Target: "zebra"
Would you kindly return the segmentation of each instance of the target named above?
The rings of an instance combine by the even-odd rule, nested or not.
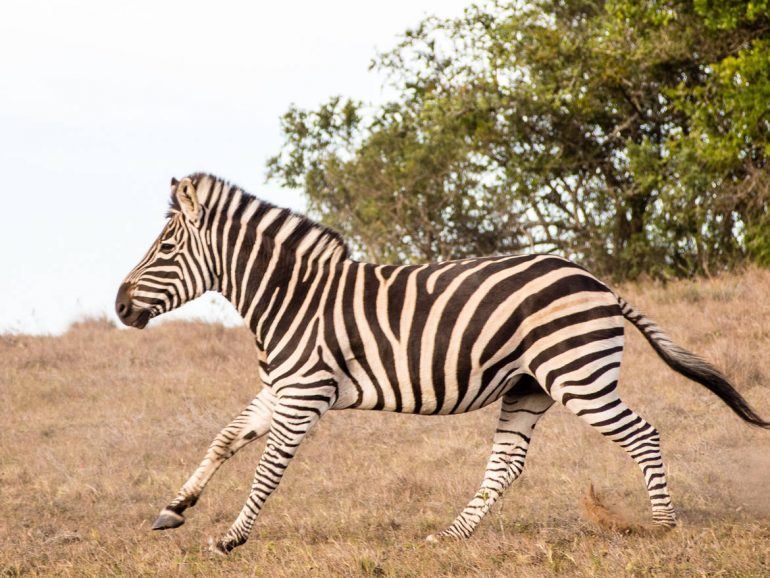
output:
[[[233,304],[254,336],[262,389],[250,404],[215,437],[200,464],[152,525],[153,530],[179,527],[217,469],[244,446],[266,435],[266,441],[246,503],[225,535],[211,545],[221,555],[246,542],[265,501],[278,486],[304,437],[328,410],[353,408],[431,415],[456,414],[476,410],[502,400],[491,452],[480,487],[452,524],[426,539],[469,538],[486,513],[522,472],[535,425],[554,403],[561,404],[626,451],[642,470],[655,524],[667,529],[676,526],[676,517],[669,494],[658,431],[623,402],[616,391],[624,344],[624,318],[636,327],[670,368],[710,389],[747,423],[770,429],[716,367],[673,343],[663,330],[582,267],[553,254],[502,255],[418,265],[380,265],[355,261],[339,234],[299,214],[261,200],[211,174],[197,173],[171,183],[171,198],[165,226],[156,241],[119,287],[115,310],[124,324],[142,329],[152,319],[210,291],[218,291]]]

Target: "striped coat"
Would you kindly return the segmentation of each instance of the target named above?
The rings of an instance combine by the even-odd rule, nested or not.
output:
[[[429,539],[469,537],[485,513],[522,471],[534,425],[553,403],[560,403],[630,453],[643,472],[655,523],[668,527],[675,525],[659,444],[658,432],[619,399],[617,384],[624,343],[624,318],[639,328],[660,356],[674,369],[709,388],[746,421],[767,428],[770,424],[760,419],[721,373],[702,359],[678,347],[655,325],[591,274],[570,261],[553,255],[499,256],[411,266],[378,265],[353,261],[339,235],[300,215],[270,205],[211,175],[197,174],[172,183],[169,221],[154,244],[122,283],[115,303],[118,314],[125,324],[143,328],[149,320],[211,290],[221,292],[235,306],[254,335],[263,390],[213,441],[201,464],[155,522],[154,529],[174,528],[184,522],[183,512],[194,503],[217,468],[244,445],[264,435],[268,436],[247,503],[230,529],[214,546],[222,554],[245,542],[266,499],[274,491],[305,435],[328,409],[358,408],[421,414],[455,414],[474,410],[501,400],[499,421],[485,475],[477,493],[449,527]]]

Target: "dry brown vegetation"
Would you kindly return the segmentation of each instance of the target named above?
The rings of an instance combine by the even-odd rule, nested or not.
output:
[[[225,559],[208,555],[206,539],[223,533],[242,506],[262,444],[249,446],[220,471],[182,528],[160,534],[149,531],[153,518],[197,464],[213,435],[258,391],[253,346],[245,330],[186,323],[165,324],[142,331],[115,329],[103,321],[79,324],[62,337],[0,336],[0,573],[53,575],[462,576],[544,576],[693,575],[770,576],[770,432],[747,427],[708,391],[676,375],[663,365],[636,331],[629,327],[621,390],[624,399],[660,430],[680,527],[664,536],[604,531],[583,516],[581,501],[590,484],[631,523],[645,523],[649,509],[640,472],[627,456],[562,408],[555,408],[540,422],[524,474],[468,542],[425,544],[423,538],[449,524],[478,486],[490,446],[498,407],[456,417],[420,417],[364,412],[330,412],[309,438],[258,522],[251,541]],[[619,292],[665,327],[680,343],[706,356],[726,371],[761,414],[770,415],[770,271],[755,271],[708,281],[624,287]]]

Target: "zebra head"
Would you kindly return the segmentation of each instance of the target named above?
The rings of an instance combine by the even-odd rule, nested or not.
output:
[[[214,288],[214,277],[208,264],[209,249],[205,246],[202,225],[205,209],[199,201],[194,181],[190,177],[179,180],[171,179],[171,203],[167,222],[159,236],[142,259],[127,276],[118,290],[115,307],[120,320],[126,325],[141,329],[145,327],[151,318],[172,310]]]

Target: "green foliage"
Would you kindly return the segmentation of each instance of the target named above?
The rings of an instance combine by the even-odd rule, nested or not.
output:
[[[420,261],[524,250],[554,251],[577,259],[598,272],[619,277],[688,275],[718,271],[747,258],[770,265],[770,177],[767,164],[770,148],[770,1],[653,0],[562,1],[541,0],[534,2],[493,2],[471,6],[457,19],[428,18],[406,33],[394,49],[378,56],[371,66],[385,74],[395,98],[378,108],[337,97],[313,111],[291,108],[283,118],[284,147],[268,164],[268,176],[290,187],[304,188],[311,211],[348,236],[361,254],[380,261]]]

